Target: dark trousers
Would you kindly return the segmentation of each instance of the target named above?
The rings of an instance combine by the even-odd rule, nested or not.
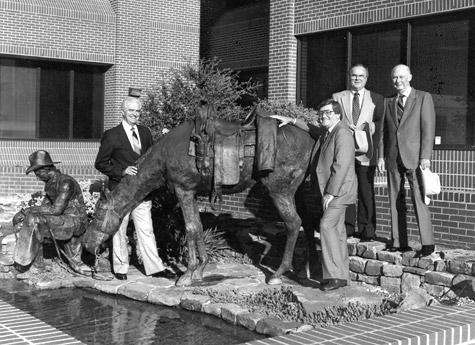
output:
[[[357,195],[358,199],[358,207],[354,204],[348,206],[345,216],[345,223],[347,234],[347,236],[353,236],[355,233],[356,224],[358,224],[358,231],[361,236],[372,238],[375,238],[376,220],[376,210],[375,201],[374,182],[376,166],[363,166],[356,159],[355,168],[358,184],[358,191]]]

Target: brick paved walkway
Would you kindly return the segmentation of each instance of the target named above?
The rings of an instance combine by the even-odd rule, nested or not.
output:
[[[78,345],[83,343],[28,314],[18,309],[3,301],[0,301],[0,344],[3,345],[53,345]]]
[[[357,322],[342,324],[335,326],[281,336],[245,343],[245,345],[338,345],[464,345],[475,344],[475,306],[470,305],[457,307],[437,306],[429,307]]]

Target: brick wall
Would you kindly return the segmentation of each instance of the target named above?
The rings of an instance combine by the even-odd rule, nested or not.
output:
[[[294,35],[295,5],[295,0],[276,0],[271,2],[270,7],[270,27],[269,50],[269,86],[268,99],[273,100],[281,99],[294,102],[296,100],[297,50],[297,40]]]
[[[171,67],[178,67],[189,61],[197,61],[199,56],[200,0],[173,0],[167,1],[139,0],[0,0],[0,56],[42,58],[50,60],[83,62],[108,66],[105,78],[104,130],[116,125],[121,121],[120,102],[128,93],[129,87],[137,87],[146,90],[163,79]],[[0,196],[9,196],[19,193],[30,193],[44,187],[34,177],[24,175],[28,162],[28,155],[39,149],[47,149],[57,159],[63,162],[59,168],[79,179],[96,179],[102,176],[93,168],[99,142],[59,141],[13,141],[0,139]]]

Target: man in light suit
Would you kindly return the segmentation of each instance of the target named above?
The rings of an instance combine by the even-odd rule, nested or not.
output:
[[[95,164],[96,169],[109,177],[109,187],[112,191],[125,175],[135,176],[138,170],[135,164],[136,160],[152,146],[152,136],[148,128],[136,124],[140,117],[141,102],[135,97],[126,97],[122,103],[122,123],[104,132],[96,159]],[[130,214],[134,222],[139,248],[141,254],[146,275],[169,278],[174,277],[174,273],[165,268],[158,254],[157,246],[152,224],[151,211],[152,204],[150,200],[143,202],[124,218],[119,229],[113,237],[113,267],[116,278],[120,280],[126,280],[129,266],[129,257],[126,237]]]
[[[318,187],[318,192],[321,196],[323,207],[323,215],[320,221],[320,230],[322,253],[323,278],[325,283],[322,287],[323,291],[334,290],[346,286],[349,282],[349,263],[346,231],[344,222],[345,218],[345,211],[348,205],[356,203],[357,181],[355,173],[355,148],[352,133],[345,122],[341,121],[342,113],[339,103],[329,98],[318,106],[320,121],[325,133],[321,135],[323,129],[298,119],[293,119],[288,117],[276,115],[270,116],[282,122],[280,126],[290,123],[309,132],[314,138],[318,139],[315,149],[317,153],[314,158],[312,173],[316,176]]]
[[[405,65],[397,65],[392,69],[391,76],[397,95],[385,101],[386,105],[379,146],[378,170],[382,172],[388,170],[388,186],[391,212],[392,234],[392,245],[389,250],[394,251],[399,250],[403,251],[410,250],[408,246],[405,193],[404,185],[406,176],[409,182],[416,217],[419,229],[422,246],[420,254],[424,256],[433,253],[435,249],[433,232],[429,207],[425,204],[422,192],[422,184],[421,169],[429,168],[435,133],[435,111],[433,101],[430,93],[416,90],[410,86],[412,75],[409,67]]]
[[[375,173],[377,164],[377,154],[374,154],[378,149],[380,127],[384,109],[384,100],[383,96],[372,91],[365,89],[368,78],[368,70],[364,65],[356,64],[350,69],[349,74],[350,82],[351,86],[350,90],[346,90],[333,94],[333,99],[339,103],[342,108],[342,120],[346,122],[351,130],[363,130],[364,126],[369,126],[373,147],[369,149],[367,153],[356,153],[355,168],[358,184],[358,208],[354,203],[347,208],[345,223],[348,236],[355,236],[361,238],[364,242],[375,239],[376,221],[376,214],[374,184]],[[358,224],[358,234],[355,233],[356,223]]]

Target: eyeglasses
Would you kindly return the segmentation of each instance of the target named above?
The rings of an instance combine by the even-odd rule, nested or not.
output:
[[[326,115],[324,116],[330,117],[331,114],[335,112],[332,110],[325,110],[323,111],[318,111],[317,114],[322,117],[322,116]]]
[[[366,77],[366,75],[356,75],[352,74],[351,77],[351,79],[365,79]]]

